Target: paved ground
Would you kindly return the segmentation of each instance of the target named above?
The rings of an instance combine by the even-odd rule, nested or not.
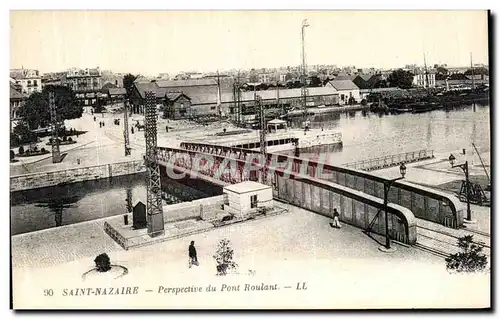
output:
[[[451,168],[448,159],[449,153],[442,153],[440,154],[435,154],[435,158],[430,160],[407,164],[407,172],[405,176],[405,181],[432,188],[455,195],[461,180],[464,180],[464,174],[460,168]],[[480,206],[471,204],[472,218],[477,223],[473,224],[467,224],[466,227],[475,230],[491,233],[491,208],[486,206]],[[467,157],[458,152],[452,152],[457,159],[456,164],[462,163],[468,160],[470,164],[470,170],[471,180],[482,181],[489,180],[481,164],[478,156],[467,149]],[[376,175],[389,178],[400,177],[399,167],[393,167],[385,169],[370,172]],[[480,153],[488,173],[490,177],[489,165],[490,161],[490,151],[484,151]],[[450,185],[455,185],[451,188]]]
[[[398,246],[396,253],[388,254],[378,251],[379,245],[356,228],[345,225],[341,230],[330,228],[328,218],[294,207],[291,213],[217,229],[207,232],[125,252],[106,237],[98,221],[13,237],[13,266],[14,300],[18,305],[78,307],[90,302],[97,307],[188,307],[371,307],[398,306],[402,307],[467,306],[488,305],[489,275],[459,277],[445,273],[444,259],[414,249]],[[93,267],[93,257],[102,252],[108,253],[114,263],[127,267],[130,273],[122,279],[114,280],[106,276],[95,276],[87,285],[100,287],[130,285],[139,285],[141,289],[154,289],[156,293],[144,298],[126,298],[100,297],[76,298],[60,297],[61,289],[82,287],[81,274]],[[158,285],[182,287],[192,285],[198,286],[253,283],[259,285],[263,282],[280,285],[281,293],[272,292],[228,294],[215,293],[211,294],[156,295]],[[229,238],[234,249],[234,259],[239,265],[239,275],[232,275],[222,281],[215,274],[215,265],[212,258],[218,239]],[[187,268],[187,247],[192,239],[196,242],[200,266],[192,269]],[[296,287],[297,282],[306,282],[309,289],[305,292],[283,286]],[[54,298],[42,298],[43,288],[52,288],[55,292]],[[456,294],[458,287],[468,284],[468,294]],[[255,276],[248,276],[249,270],[255,271]],[[59,257],[63,251],[66,258]]]
[[[73,128],[87,132],[76,139],[79,143],[60,147],[61,153],[68,153],[61,163],[52,164],[51,154],[26,158],[18,158],[18,162],[10,164],[11,175],[15,175],[96,165],[141,159],[145,151],[144,131],[137,131],[134,127],[134,135],[129,130],[130,143],[132,148],[131,156],[124,156],[123,133],[123,113],[114,114],[108,113],[96,114],[96,122],[90,113],[84,113],[80,119],[69,120],[65,122],[67,128]],[[223,124],[216,123],[205,126],[185,121],[173,121],[158,119],[158,146],[179,147],[181,141],[192,132],[198,135],[206,135],[207,131],[222,130]],[[129,127],[134,126],[138,120],[143,125],[144,116],[134,114],[129,119]],[[50,137],[44,137],[38,144],[39,148],[44,147],[50,149],[50,146],[45,145]],[[120,119],[120,125],[114,125],[113,119]],[[105,123],[105,127],[98,127],[101,121]],[[169,132],[166,132],[165,126],[169,126]]]

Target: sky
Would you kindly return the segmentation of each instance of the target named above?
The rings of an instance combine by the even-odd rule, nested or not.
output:
[[[209,72],[218,70],[260,68],[265,67],[295,66],[301,64],[301,27],[303,19],[307,19],[310,26],[305,29],[305,47],[308,65],[320,64],[353,65],[359,68],[367,67],[386,68],[402,67],[408,64],[423,65],[424,53],[428,65],[445,63],[451,66],[470,66],[470,53],[474,63],[488,63],[488,17],[486,11],[10,11],[10,68],[38,68],[42,73],[62,71],[71,67],[90,68],[98,66],[102,69],[136,74],[151,75],[166,73],[173,75],[181,71]]]

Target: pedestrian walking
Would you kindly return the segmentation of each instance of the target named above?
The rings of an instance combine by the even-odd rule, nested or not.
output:
[[[168,132],[168,124],[166,127],[166,132]]]
[[[96,121],[96,117],[94,115],[93,120],[94,118],[94,123]]]
[[[194,245],[194,241],[191,241],[189,248],[189,267],[190,269],[193,264],[197,266],[199,265],[197,258],[197,254],[196,249]]]
[[[341,228],[341,225],[339,220],[339,216],[340,216],[336,208],[334,209],[333,218],[333,223],[330,223],[330,226],[336,228]]]

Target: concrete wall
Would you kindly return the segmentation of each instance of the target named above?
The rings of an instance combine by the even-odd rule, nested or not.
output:
[[[221,195],[202,199],[170,205],[163,206],[164,218],[165,222],[182,220],[198,218],[199,217],[204,220],[209,220],[215,217],[215,213],[221,210],[221,206],[223,202],[223,196]]]
[[[130,161],[128,162],[124,162],[85,167],[56,171],[43,172],[30,174],[19,175],[10,177],[10,192],[38,188],[53,186],[63,183],[73,183],[91,180],[96,180],[104,178],[111,178],[114,176],[119,176],[133,174],[146,171],[142,161]]]

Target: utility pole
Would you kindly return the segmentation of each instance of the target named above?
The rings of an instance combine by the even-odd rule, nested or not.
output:
[[[156,94],[152,91],[145,91],[145,97],[146,103],[144,111],[145,111],[145,134],[146,150],[145,161],[147,172],[146,176],[147,188],[147,204],[146,208],[147,212],[147,232],[150,237],[154,237],[164,233],[164,223],[163,208],[161,194],[161,183],[159,166],[157,160],[157,123],[156,100]]]
[[[221,100],[220,80],[219,75],[219,70],[217,70],[217,107],[217,111],[219,118],[220,123],[222,120]]]
[[[60,163],[61,161],[60,151],[59,146],[58,133],[59,127],[57,117],[56,105],[55,100],[55,93],[53,92],[49,92],[49,105],[51,118],[52,134],[52,162],[55,163]]]
[[[277,96],[277,108],[279,111],[280,107],[280,97],[279,95],[280,91],[279,84],[279,80],[278,78],[276,82]],[[284,108],[282,111],[282,115],[285,115]],[[279,78],[279,75],[278,76]]]
[[[471,66],[472,78],[472,90],[476,89],[475,88],[475,81],[474,76],[475,78],[474,71],[472,60],[472,52],[470,52],[470,62]]]
[[[301,35],[302,43],[302,87],[301,94],[303,99],[304,119],[304,126],[307,120],[307,95],[306,82],[307,70],[306,63],[305,42],[305,28],[310,26],[305,18],[302,23]]]
[[[129,137],[129,133],[128,128],[129,130],[128,123],[128,102],[125,97],[123,100],[124,110],[124,142],[125,156],[127,156],[131,155],[131,151]]]

